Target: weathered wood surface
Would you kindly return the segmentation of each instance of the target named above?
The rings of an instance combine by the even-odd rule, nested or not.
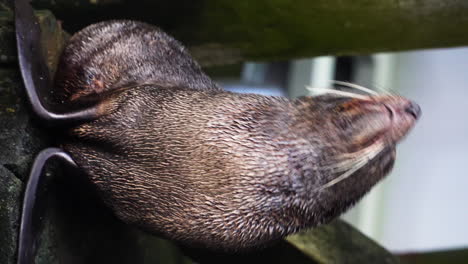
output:
[[[170,0],[33,0],[37,7],[49,9],[60,19],[64,21],[64,27],[71,32],[80,29],[89,24],[107,19],[124,18],[138,19],[160,26],[190,47],[194,55],[203,65],[224,64],[247,60],[276,60],[332,54],[336,55],[365,54],[378,52],[468,45],[468,35],[464,33],[468,25],[468,0],[405,0],[401,1],[389,0],[370,1],[366,0],[299,0],[295,1],[285,0]]]
[[[452,264],[464,264],[468,263],[468,248],[463,249],[453,249],[441,250],[430,252],[422,252],[403,254],[399,256],[402,260],[402,264],[439,264],[443,263]]]
[[[399,259],[395,256],[388,252],[380,246],[348,224],[341,221],[335,221],[327,225],[302,232],[287,238],[288,241],[303,252],[321,264],[338,263],[354,264],[367,263],[392,264],[399,263]]]

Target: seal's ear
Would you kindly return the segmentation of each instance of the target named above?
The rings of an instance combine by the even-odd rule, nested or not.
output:
[[[97,118],[97,107],[93,106],[80,110],[64,113],[55,113],[49,110],[45,103],[44,94],[51,90],[51,80],[45,59],[42,51],[41,30],[38,21],[34,15],[33,10],[28,0],[15,0],[15,25],[17,45],[18,57],[20,69],[24,82],[28,98],[33,110],[39,118],[46,122],[47,125],[61,123],[91,120]]]
[[[37,199],[44,190],[47,183],[47,177],[43,176],[43,169],[47,162],[52,159],[59,159],[63,161],[68,165],[73,167],[77,167],[76,163],[73,160],[67,153],[60,149],[56,148],[47,148],[38,154],[34,162],[28,179],[24,196],[22,211],[19,237],[18,242],[18,264],[29,264],[33,263],[36,249],[36,240],[44,207],[40,202],[45,200]]]

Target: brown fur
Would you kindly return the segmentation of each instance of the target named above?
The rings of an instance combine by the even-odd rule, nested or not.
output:
[[[98,119],[72,128],[64,146],[98,189],[104,200],[123,221],[178,241],[213,248],[237,249],[261,246],[303,228],[330,221],[356,202],[377,182],[391,170],[395,156],[395,145],[414,124],[415,118],[405,110],[412,102],[397,96],[370,96],[365,100],[330,96],[308,97],[291,100],[285,98],[225,92],[213,83],[177,42],[154,27],[137,22],[108,22],[94,25],[74,36],[62,60],[65,64],[57,79],[57,91],[64,100],[78,100],[87,94],[105,93],[105,99],[101,102],[102,116]],[[331,169],[333,165],[360,155],[358,151],[379,143],[385,146],[372,159],[349,177],[326,188],[321,188],[343,172]],[[139,38],[142,45],[131,51],[131,44]],[[98,87],[90,90],[87,83]],[[125,32],[124,37],[118,37],[120,32]]]

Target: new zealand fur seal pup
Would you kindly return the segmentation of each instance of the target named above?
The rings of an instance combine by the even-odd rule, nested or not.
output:
[[[182,243],[215,249],[237,250],[262,246],[299,230],[325,223],[335,218],[355,203],[376,183],[390,171],[395,159],[395,146],[411,129],[420,115],[420,109],[415,103],[400,96],[387,95],[343,93],[331,90],[326,95],[296,99],[226,92],[207,77],[181,44],[154,26],[134,21],[110,21],[91,25],[74,35],[63,52],[52,89],[40,47],[40,32],[30,7],[25,0],[16,0],[16,25],[20,67],[33,111],[46,122],[63,128],[64,136],[60,149],[50,148],[40,153],[35,161],[25,194],[19,245],[19,263],[28,263],[33,253],[32,213],[38,181],[43,166],[50,157],[57,157],[80,169],[97,188],[103,200],[122,221]],[[40,92],[43,88],[53,90],[57,109],[73,109],[65,112],[53,112],[43,101]]]

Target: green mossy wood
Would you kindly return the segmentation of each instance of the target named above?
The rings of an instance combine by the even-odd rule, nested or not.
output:
[[[160,26],[190,47],[195,57],[205,65],[232,63],[245,60],[276,60],[332,54],[348,55],[379,52],[468,45],[468,35],[464,33],[468,25],[468,0],[381,0],[377,1],[363,0],[293,0],[170,0],[33,0],[37,7],[51,9],[59,18],[64,20],[64,27],[68,30],[75,31],[91,23],[106,19],[127,18],[142,20]]]
[[[397,257],[388,252],[348,224],[341,221],[335,221],[327,225],[299,233],[288,237],[287,240],[296,247],[319,263],[323,264],[338,263],[356,264],[365,263],[393,264],[399,262]]]
[[[402,264],[439,264],[443,263],[452,264],[466,264],[468,261],[468,249],[467,248],[463,249],[450,249],[446,250],[423,253],[419,252],[400,255],[401,261]]]

